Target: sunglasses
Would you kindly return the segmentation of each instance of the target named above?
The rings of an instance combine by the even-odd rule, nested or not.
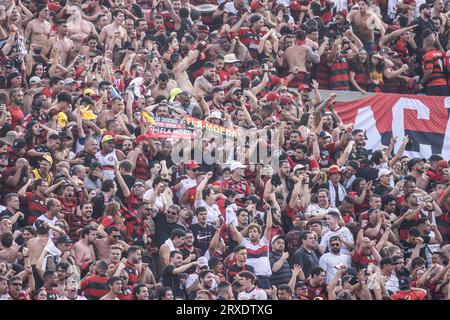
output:
[[[11,285],[16,286],[23,286],[23,284],[21,283],[11,283]]]
[[[169,211],[166,213],[173,215],[177,215],[178,213],[177,212]]]

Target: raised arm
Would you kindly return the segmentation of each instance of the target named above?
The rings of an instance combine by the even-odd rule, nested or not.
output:
[[[212,172],[208,172],[206,175],[197,187],[196,194],[196,200],[198,200],[202,198],[202,193],[207,184],[209,180],[213,175],[213,173]]]
[[[115,168],[115,174],[119,183],[119,185],[122,191],[125,198],[129,196],[130,196],[131,192],[128,187],[121,174],[119,169],[119,165],[117,164],[116,163],[114,170]]]

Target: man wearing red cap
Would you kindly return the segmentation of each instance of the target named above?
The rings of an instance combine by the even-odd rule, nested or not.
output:
[[[329,176],[329,180],[327,186],[328,186],[330,202],[331,206],[336,207],[338,207],[347,194],[346,189],[340,184],[341,172],[340,168],[336,165],[331,165],[328,172]]]
[[[174,190],[178,192],[177,193],[178,199],[181,199],[186,191],[191,188],[197,186],[197,182],[196,178],[199,167],[200,167],[196,160],[191,160],[186,163],[185,164],[185,175],[180,176],[178,179],[179,182],[174,186]]]

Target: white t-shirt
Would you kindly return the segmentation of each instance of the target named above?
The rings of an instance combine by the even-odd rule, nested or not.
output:
[[[309,219],[309,218],[313,218],[320,215],[325,215],[330,211],[334,211],[338,212],[340,211],[336,208],[332,206],[330,206],[327,208],[322,208],[318,205],[320,204],[311,203],[307,208],[305,212],[305,217]]]
[[[333,236],[337,236],[342,235],[346,242],[349,242],[354,243],[354,239],[352,234],[348,228],[346,227],[341,227],[334,231],[331,230],[327,228],[323,232],[320,244],[320,246],[323,246],[329,249],[329,239]],[[351,250],[343,243],[342,242],[341,252],[340,250],[341,254],[351,255],[350,254]]]
[[[159,210],[163,209],[165,203],[167,204],[164,193],[161,194],[155,198],[155,207]],[[148,189],[144,194],[143,199],[145,200],[149,200],[152,196],[155,191],[153,190],[155,189]]]
[[[267,295],[264,290],[263,290],[259,288],[255,287],[252,291],[248,292],[244,291],[238,294],[238,300],[267,300]]]
[[[77,296],[77,298],[73,299],[68,298],[65,296],[61,297],[60,297],[56,300],[87,300],[86,297],[82,296]]]
[[[260,240],[256,245],[252,243],[249,239],[245,238],[241,241],[240,245],[246,246],[247,252],[247,264],[253,267],[255,271],[255,275],[260,276],[265,276],[269,277],[272,274],[269,257],[269,240],[263,235]]]
[[[350,268],[351,264],[351,259],[349,255],[342,254],[336,255],[330,252],[328,252],[321,256],[319,260],[319,266],[326,271],[326,284],[329,284],[335,275],[338,269],[334,267],[340,264],[343,264]]]
[[[45,215],[41,215],[35,220],[39,220],[46,221],[49,225],[54,226],[58,220],[58,219],[59,218],[55,217],[51,220],[47,217]],[[54,236],[53,231],[54,230],[50,230],[49,233],[49,238],[52,239],[53,239]],[[36,229],[36,225],[34,224],[33,225]]]
[[[177,195],[180,199],[182,197],[187,190],[196,186],[197,186],[197,184],[196,179],[192,179],[186,176],[187,177],[180,181],[182,188],[177,191]]]
[[[214,204],[211,206],[208,205],[205,200],[201,199],[199,199],[195,201],[195,208],[201,207],[205,207],[207,211],[207,218],[206,223],[208,224],[212,224],[213,222],[218,220],[221,215],[219,208],[217,204]],[[197,217],[195,215],[193,218],[192,224],[198,223]]]

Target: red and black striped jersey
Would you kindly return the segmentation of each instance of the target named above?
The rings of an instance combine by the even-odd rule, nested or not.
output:
[[[425,81],[424,85],[428,87],[433,86],[443,86],[447,85],[446,77],[444,73],[444,53],[437,50],[434,49],[427,51],[423,57],[423,69],[424,71],[428,70],[432,70],[431,76]]]
[[[240,40],[244,46],[248,49],[250,54],[252,57],[252,59],[257,59],[259,43],[261,38],[264,34],[263,35],[260,31],[259,33],[255,33],[248,27],[243,27],[245,28],[240,28],[238,31],[238,35]]]
[[[80,286],[81,290],[84,292],[84,296],[89,300],[98,300],[109,292],[109,288],[107,282],[109,278],[104,276],[98,275],[93,275],[88,277],[81,281]]]
[[[37,196],[34,192],[26,192],[25,196],[26,208],[25,212],[26,220],[27,225],[32,225],[38,217],[45,213],[47,210],[47,208],[45,204],[46,202],[46,198]]]
[[[331,66],[330,68],[331,74],[331,81],[330,85],[332,90],[342,90],[349,91],[350,89],[349,69],[349,65],[347,61],[345,60],[335,60]]]

